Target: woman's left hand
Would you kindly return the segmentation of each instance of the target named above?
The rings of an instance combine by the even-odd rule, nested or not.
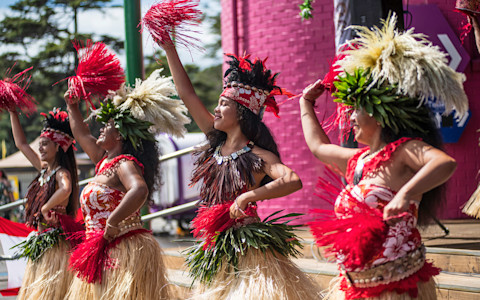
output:
[[[108,241],[110,242],[111,241],[116,237],[117,237],[120,232],[120,230],[118,226],[111,225],[107,220],[103,237]]]
[[[247,216],[245,213],[245,209],[247,208],[248,202],[244,201],[241,200],[242,196],[241,198],[242,195],[241,195],[237,197],[234,202],[230,207],[230,218],[233,219],[243,218]]]
[[[404,194],[399,192],[394,197],[384,208],[383,213],[383,219],[386,220],[390,218],[394,218],[386,222],[390,225],[391,225],[395,224],[397,219],[393,217],[398,216],[404,212],[407,212],[410,206],[410,197]]]

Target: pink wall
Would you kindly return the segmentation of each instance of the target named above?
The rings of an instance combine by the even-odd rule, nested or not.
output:
[[[246,52],[261,58],[269,57],[267,66],[276,72],[280,72],[278,84],[294,93],[300,93],[305,86],[319,78],[323,78],[334,55],[333,0],[314,0],[314,19],[303,22],[300,20],[298,6],[302,1],[270,0],[238,0],[237,8],[238,45],[239,53]],[[298,173],[303,183],[303,189],[287,197],[271,200],[260,205],[260,211],[262,215],[281,209],[287,212],[300,212],[307,213],[312,208],[329,207],[314,194],[317,178],[323,173],[324,167],[313,156],[308,149],[304,140],[301,127],[298,101],[292,100],[281,104],[280,120],[266,113],[264,120],[273,133],[280,148],[283,162]],[[476,175],[480,165],[480,152],[476,130],[479,126],[480,95],[474,93],[475,83],[480,84],[480,61],[474,61],[466,70],[468,79],[465,85],[470,101],[472,116],[463,135],[457,144],[447,146],[447,150],[458,162],[458,169],[449,183],[447,192],[448,206],[441,217],[448,218],[459,218],[466,217],[460,211],[459,206],[465,202],[476,187],[477,182]],[[233,0],[222,0],[222,44],[224,53],[234,52],[234,41],[232,7]],[[416,4],[437,3],[454,29],[460,28],[461,15],[453,12],[452,1],[410,1],[410,5]],[[329,96],[322,96],[318,101],[317,108],[319,119],[325,119],[333,113],[334,106]],[[467,40],[465,46],[473,58],[472,40]],[[337,132],[333,132],[331,138],[333,142],[338,142]],[[472,66],[477,70],[472,72]],[[281,103],[284,99],[278,98]],[[303,220],[309,220],[308,216]]]

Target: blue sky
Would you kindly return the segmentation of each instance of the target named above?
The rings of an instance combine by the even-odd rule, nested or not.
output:
[[[91,32],[99,34],[108,34],[123,39],[125,38],[123,9],[120,7],[106,9],[106,14],[99,11],[88,11],[80,14],[78,18],[79,32]],[[178,49],[183,63],[194,63],[202,67],[210,66],[215,61],[209,58],[204,58],[204,53],[197,50]],[[220,12],[220,0],[200,0],[200,8],[205,14]],[[207,24],[202,24],[201,27],[196,29],[200,34],[192,34],[202,42],[202,46],[213,41],[213,36],[209,33]],[[143,47],[144,55],[150,55],[156,51],[158,47],[152,40],[147,32],[143,33]],[[8,6],[16,2],[18,0],[0,0],[0,21],[9,12]],[[142,15],[155,3],[160,2],[157,0],[141,0]],[[124,0],[116,0],[112,1],[112,5],[123,5]],[[125,59],[124,54],[119,54],[120,59],[124,65]],[[0,49],[5,49],[8,47],[0,47]],[[33,49],[36,46],[32,45]]]

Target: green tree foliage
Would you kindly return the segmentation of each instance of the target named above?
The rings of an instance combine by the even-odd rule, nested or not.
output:
[[[38,111],[44,112],[56,107],[65,107],[63,96],[67,86],[65,81],[53,86],[53,84],[73,74],[76,63],[76,53],[70,40],[79,40],[84,41],[88,39],[101,40],[117,51],[123,48],[123,41],[110,36],[96,36],[78,33],[77,16],[81,12],[93,9],[104,10],[112,0],[20,0],[9,7],[11,11],[0,23],[0,43],[4,49],[0,55],[0,74],[4,75],[7,69],[17,62],[10,75],[12,75],[33,65],[31,85],[27,91],[36,98]],[[21,117],[21,121],[27,136],[27,140],[31,141],[39,135],[42,125],[41,121],[44,117],[34,114],[28,117]],[[8,114],[3,112],[0,116],[0,141],[6,139],[8,155],[16,151],[13,141]]]

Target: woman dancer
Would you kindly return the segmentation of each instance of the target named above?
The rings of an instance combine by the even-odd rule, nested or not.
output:
[[[96,112],[97,120],[105,125],[101,130],[98,139],[93,137],[83,119],[78,106],[78,99],[72,98],[68,90],[66,94],[73,132],[79,143],[96,165],[96,176],[84,189],[81,196],[81,205],[86,228],[86,239],[72,252],[71,267],[78,272],[66,299],[173,299],[169,292],[161,249],[149,230],[142,229],[139,210],[145,204],[159,179],[159,152],[153,132],[154,129],[173,134],[181,135],[185,130],[183,126],[189,120],[183,114],[185,110],[180,101],[169,98],[176,93],[170,78],[161,78],[157,69],[146,81],[137,80],[135,89],[123,87]]]
[[[39,141],[39,155],[34,151],[27,142],[16,111],[10,111],[10,116],[14,140],[17,147],[40,173],[30,185],[26,195],[27,201],[25,208],[25,219],[28,226],[35,228],[38,232],[24,243],[17,245],[21,250],[21,255],[29,258],[18,299],[62,299],[66,293],[73,277],[68,268],[70,246],[65,240],[60,222],[64,215],[74,216],[78,202],[78,186],[77,171],[73,148],[74,141],[66,112],[55,109],[48,114],[42,114],[45,118],[44,126]]]
[[[282,163],[273,137],[261,119],[264,109],[279,113],[273,96],[281,91],[275,84],[276,74],[272,74],[261,60],[250,61],[248,57],[238,58],[231,55],[224,90],[212,115],[197,96],[172,43],[160,45],[165,49],[170,69],[180,97],[202,131],[207,135],[208,143],[196,153],[198,157],[192,180],[193,184],[202,182],[201,191],[202,205],[197,216],[192,222],[195,236],[204,240],[188,250],[187,262],[192,276],[203,284],[193,298],[198,299],[316,299],[319,291],[314,282],[300,271],[287,257],[298,253],[295,247],[299,245],[292,226],[267,220],[261,222],[256,213],[256,202],[287,195],[300,189],[302,185],[296,173]]]
[[[344,121],[348,109],[354,111],[349,119],[354,131],[356,141],[369,146],[362,149],[350,149],[331,144],[316,117],[313,107],[315,101],[324,91],[326,83],[319,81],[310,85],[304,90],[300,103],[303,131],[309,148],[318,159],[345,176],[347,185],[335,200],[335,219],[321,218],[311,225],[319,246],[328,246],[327,251],[336,256],[340,271],[339,283],[330,292],[328,299],[436,299],[435,285],[432,277],[440,271],[425,259],[425,250],[416,226],[417,222],[425,224],[428,218],[433,216],[441,198],[439,187],[446,182],[456,168],[455,160],[440,150],[441,142],[438,131],[424,100],[432,95],[446,104],[447,110],[455,106],[459,115],[466,112],[468,104],[462,85],[464,77],[450,69],[446,64],[445,55],[419,35],[414,34],[410,31],[399,33],[394,29],[396,17],[385,21],[382,29],[373,30],[363,27],[356,27],[360,38],[353,40],[351,49],[340,54],[338,62],[335,101],[342,104],[337,111],[343,112]]]

